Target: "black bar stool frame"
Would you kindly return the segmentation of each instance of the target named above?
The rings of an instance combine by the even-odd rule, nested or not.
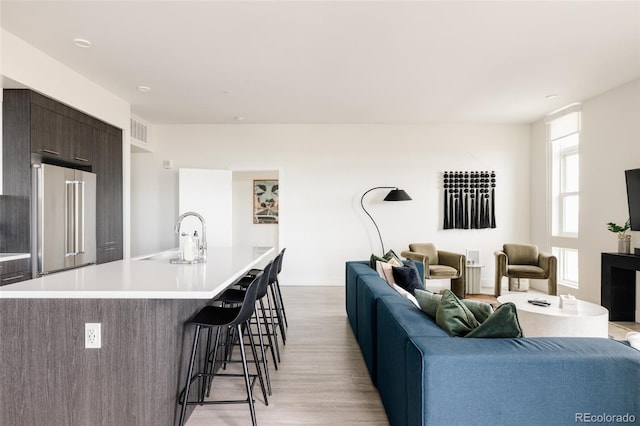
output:
[[[264,398],[267,403],[266,395],[259,362],[249,321],[255,309],[259,277],[258,275],[247,289],[241,306],[233,308],[212,306],[204,306],[188,323],[196,326],[185,385],[178,398],[178,404],[182,405],[179,422],[180,426],[184,425],[187,405],[205,405],[239,403],[249,403],[251,417],[253,426],[257,426],[252,388],[256,377],[260,380]],[[203,328],[210,329],[209,338],[214,327],[218,327],[216,343],[219,343],[220,327],[231,327],[235,329],[240,337],[239,341],[243,370],[243,374],[216,374],[213,366],[208,373],[205,365],[205,372],[194,374],[194,370],[200,333]],[[224,400],[204,401],[204,395],[207,384],[202,384],[199,397],[196,401],[189,401],[189,394],[192,383],[199,379],[209,378],[216,375],[225,376],[243,376],[247,394],[247,400]],[[245,329],[248,333],[251,347],[257,370],[257,374],[253,375],[249,373],[243,337]],[[207,342],[207,349],[210,349],[210,342],[208,337]],[[214,352],[218,349],[216,344]]]

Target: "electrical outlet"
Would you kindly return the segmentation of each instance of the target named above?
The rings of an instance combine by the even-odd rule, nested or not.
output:
[[[101,348],[101,323],[85,323],[85,348]]]

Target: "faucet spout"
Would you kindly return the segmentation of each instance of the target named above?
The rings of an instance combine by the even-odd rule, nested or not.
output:
[[[174,230],[176,234],[180,235],[180,229],[183,219],[189,216],[193,216],[197,218],[201,223],[202,234],[201,237],[201,244],[198,248],[199,259],[205,259],[206,257],[207,246],[206,235],[206,225],[204,217],[198,213],[189,211],[184,213],[179,216],[175,225]]]

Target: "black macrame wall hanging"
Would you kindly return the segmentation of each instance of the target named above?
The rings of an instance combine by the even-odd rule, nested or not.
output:
[[[496,179],[494,171],[447,171],[443,173],[444,201],[444,212],[443,229],[473,229],[496,228],[495,211],[495,195]]]

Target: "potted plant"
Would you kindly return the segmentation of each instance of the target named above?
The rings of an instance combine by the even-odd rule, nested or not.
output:
[[[623,226],[618,225],[610,221],[607,225],[607,229],[610,231],[618,234],[618,253],[626,254],[630,254],[631,250],[630,246],[631,236],[626,234],[627,231],[630,227],[630,219],[628,219]]]

